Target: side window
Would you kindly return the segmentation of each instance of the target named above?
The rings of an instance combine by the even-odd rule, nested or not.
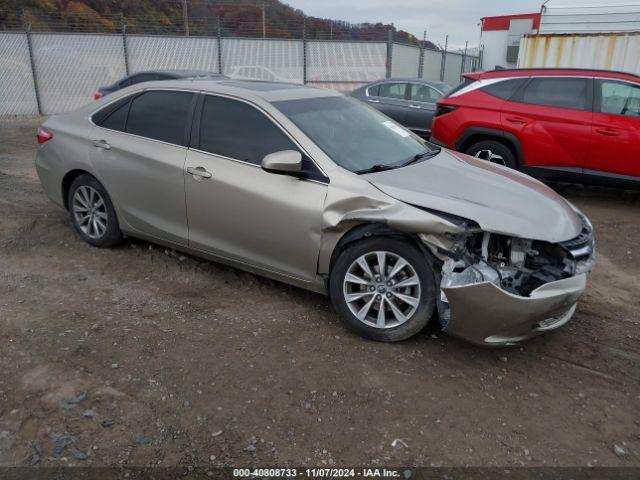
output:
[[[298,150],[291,140],[269,119],[257,109],[243,102],[209,95],[205,97],[199,133],[199,149],[219,155],[260,165],[264,157],[271,153],[284,150]]]
[[[612,81],[600,80],[600,112],[603,113],[627,116],[631,117],[640,118],[640,86],[633,85],[628,83]]]
[[[427,85],[421,84],[411,84],[411,98],[413,101],[427,103],[434,103],[438,101],[443,96],[438,91],[431,87]]]
[[[283,150],[300,150],[293,141],[272,121],[255,107],[243,102],[227,98],[207,95],[204,102],[199,131],[199,149],[208,152],[233,159],[245,161],[257,165],[261,165],[262,160],[266,155]],[[311,160],[303,155],[302,175],[308,178],[324,179]]]
[[[105,128],[124,132],[126,127],[127,114],[128,114],[130,101],[128,101],[117,108],[104,119],[100,125]]]
[[[509,100],[516,92],[516,91],[528,81],[528,77],[509,79],[490,84],[480,89],[481,91],[504,100]]]
[[[379,86],[379,90],[378,94],[380,97],[396,99],[405,99],[406,83],[384,83]]]
[[[368,96],[378,96],[379,94],[380,85],[379,84],[368,88],[367,91]]]
[[[584,78],[556,78],[547,77],[543,78],[533,78],[525,88],[522,97],[522,102],[530,104],[570,109],[586,110],[588,105],[588,80]]]
[[[125,131],[126,122],[128,110],[132,95],[130,95],[106,106],[92,115],[91,119],[94,124],[113,130]]]
[[[172,91],[148,91],[136,97],[132,101],[127,122],[126,131],[133,134],[178,145],[184,145],[185,132],[193,96],[192,93]]]

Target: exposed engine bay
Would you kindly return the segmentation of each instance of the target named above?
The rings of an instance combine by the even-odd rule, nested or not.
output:
[[[589,272],[595,263],[595,244],[592,227],[586,217],[582,217],[583,229],[579,236],[568,241],[557,243],[526,239],[481,231],[476,231],[463,238],[459,239],[454,252],[444,252],[439,248],[439,257],[443,260],[441,274],[441,289],[438,307],[442,324],[446,325],[450,317],[450,309],[444,289],[452,287],[488,282],[513,295],[529,297],[533,291],[545,284]]]

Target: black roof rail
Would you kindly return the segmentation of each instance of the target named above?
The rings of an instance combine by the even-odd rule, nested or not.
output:
[[[508,72],[531,71],[556,71],[560,70],[567,71],[583,72],[588,71],[604,73],[622,74],[632,76],[640,79],[640,75],[634,73],[614,70],[609,70],[593,68],[569,68],[547,67],[549,68],[541,67],[535,67],[531,68],[519,68],[497,69],[489,70],[482,72],[473,72],[476,73],[491,73],[495,72],[500,73]]]

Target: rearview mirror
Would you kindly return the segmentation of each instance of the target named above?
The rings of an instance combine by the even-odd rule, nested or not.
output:
[[[276,172],[299,172],[302,167],[302,156],[300,152],[292,150],[284,150],[266,155],[263,159],[261,165],[264,170]]]

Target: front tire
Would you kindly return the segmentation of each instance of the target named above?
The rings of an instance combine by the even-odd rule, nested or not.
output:
[[[402,341],[415,335],[427,325],[434,311],[437,288],[435,278],[430,261],[418,248],[408,242],[389,238],[378,237],[361,241],[347,246],[340,254],[333,267],[330,278],[330,294],[333,305],[347,326],[364,337],[378,341],[387,342]]]
[[[500,142],[492,140],[484,140],[471,145],[464,153],[473,156],[501,165],[514,169],[517,169],[517,164],[515,156],[509,147]]]
[[[108,194],[99,181],[89,174],[83,174],[76,178],[71,184],[68,195],[68,206],[75,229],[86,242],[97,247],[105,248],[114,246],[122,242],[123,236],[120,230],[115,210]]]

